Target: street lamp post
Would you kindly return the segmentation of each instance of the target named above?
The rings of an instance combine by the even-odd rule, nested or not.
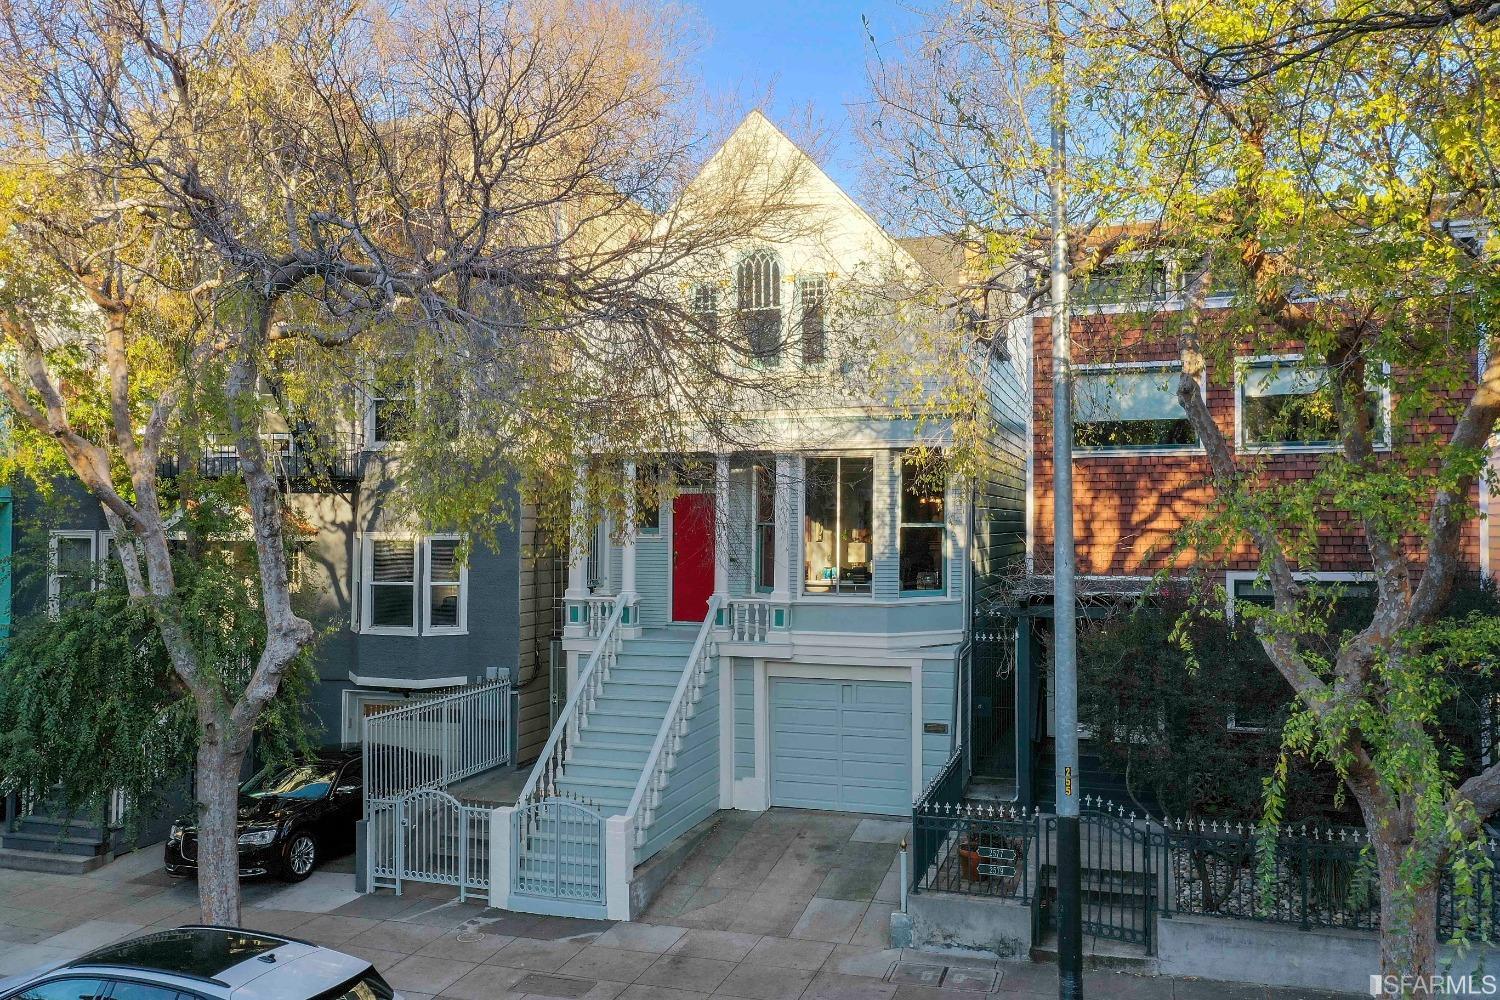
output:
[[[1056,0],[1046,0],[1051,79],[1049,187],[1052,234],[1050,273],[1053,397],[1054,560],[1054,692],[1056,771],[1059,991],[1060,1000],[1082,1000],[1083,995],[1076,649],[1075,545],[1073,525],[1072,440],[1072,387],[1067,225],[1065,49]]]

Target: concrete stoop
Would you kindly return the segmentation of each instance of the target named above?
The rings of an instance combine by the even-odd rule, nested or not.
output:
[[[1154,976],[1160,974],[1159,964],[1155,956],[1146,955],[1142,947],[1109,940],[1085,936],[1083,947],[1085,968],[1114,971],[1143,976]],[[1058,960],[1056,932],[1049,932],[1029,950],[1032,961],[1055,964]]]
[[[49,874],[80,875],[96,870],[112,860],[112,855],[101,853],[87,856],[14,848],[0,848],[0,869],[15,870]]]

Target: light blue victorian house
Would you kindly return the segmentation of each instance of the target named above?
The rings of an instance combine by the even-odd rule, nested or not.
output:
[[[981,382],[991,425],[986,473],[971,482],[944,473],[941,456],[954,431],[942,419],[917,419],[888,395],[859,386],[758,412],[733,445],[706,439],[691,454],[663,456],[648,469],[622,463],[626,480],[678,471],[655,509],[633,509],[574,540],[565,600],[566,705],[516,807],[501,811],[492,848],[492,903],[518,910],[630,918],[644,903],[632,875],[639,866],[721,809],[760,811],[775,806],[902,816],[958,746],[968,713],[963,655],[971,608],[1001,568],[1024,551],[1025,456],[1024,351],[991,350]],[[743,248],[719,282],[689,289],[695,303],[726,294],[751,363],[771,370],[793,365],[851,379],[828,303],[880,269],[931,274],[930,243],[894,240],[808,160],[800,197],[822,219],[810,237]],[[752,113],[725,148],[782,160],[806,156],[763,117]],[[587,521],[581,489],[575,501],[579,523]]]

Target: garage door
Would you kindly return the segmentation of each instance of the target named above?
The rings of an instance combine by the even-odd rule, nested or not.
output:
[[[850,682],[772,678],[770,688],[771,799],[774,805],[903,815],[911,809],[911,691],[908,683],[878,682]]]

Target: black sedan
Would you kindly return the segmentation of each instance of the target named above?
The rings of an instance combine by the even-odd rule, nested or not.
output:
[[[354,844],[355,827],[362,810],[362,764],[359,750],[329,749],[289,766],[264,769],[241,787],[237,823],[240,877],[271,874],[292,882],[306,879],[323,857],[347,852]],[[174,824],[165,848],[166,871],[175,876],[196,875],[198,851],[196,827],[186,818]]]

